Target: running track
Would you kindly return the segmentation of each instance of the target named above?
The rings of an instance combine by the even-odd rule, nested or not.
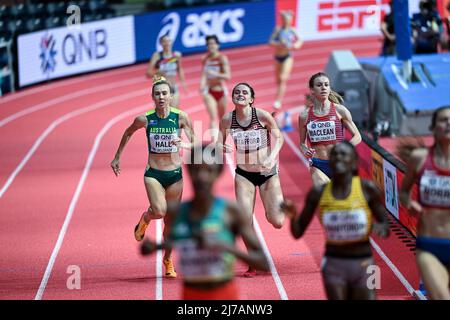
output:
[[[161,254],[145,259],[138,254],[138,245],[134,239],[133,229],[147,203],[142,177],[147,157],[144,132],[140,130],[128,144],[121,159],[122,173],[117,179],[109,166],[124,130],[135,116],[151,108],[150,88],[151,82],[144,77],[146,63],[40,85],[0,99],[0,250],[2,262],[0,266],[0,299],[179,299],[181,280],[162,280]],[[273,263],[271,272],[249,279],[240,277],[247,267],[240,263],[235,268],[243,299],[325,299],[320,276],[320,263],[324,245],[323,234],[318,220],[314,219],[304,238],[296,242],[290,235],[287,221],[282,230],[275,230],[266,222],[261,202],[257,199],[255,214],[256,228]],[[355,38],[350,41],[331,41],[307,42],[295,55],[295,66],[289,82],[283,108],[297,113],[301,108],[309,76],[323,69],[332,49],[350,49],[358,56],[373,56],[379,52],[379,39]],[[388,240],[373,239],[374,246],[378,247],[386,257],[375,256],[381,271],[381,289],[376,291],[379,299],[412,299],[410,292],[419,283],[413,252],[400,240],[405,237],[401,228],[392,222],[392,234]],[[256,90],[256,106],[269,110],[275,95],[272,52],[266,45],[224,51],[230,59],[232,74],[229,89],[239,81],[249,82]],[[289,133],[280,155],[280,175],[284,194],[301,205],[312,181],[298,151],[297,133]],[[197,93],[200,74],[199,55],[191,55],[183,59],[190,94],[181,96],[182,107],[192,118],[197,136],[207,139],[202,133],[208,124],[208,116]],[[228,198],[234,198],[233,174],[231,164],[219,180],[217,193]],[[81,269],[81,290],[67,290],[68,268],[73,264]],[[161,238],[161,222],[152,222],[146,234],[153,238]],[[186,174],[184,199],[192,195]],[[386,263],[390,258],[392,265]]]

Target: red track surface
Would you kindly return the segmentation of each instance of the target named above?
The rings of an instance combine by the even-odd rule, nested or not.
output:
[[[143,258],[138,254],[138,247],[133,235],[133,228],[148,204],[142,178],[146,160],[146,141],[141,131],[129,143],[122,157],[122,174],[116,179],[109,166],[123,131],[136,115],[153,107],[149,93],[150,82],[144,78],[146,64],[128,67],[37,86],[0,100],[0,143],[2,151],[0,161],[0,250],[2,262],[0,266],[0,299],[157,299],[157,291],[165,299],[179,299],[181,280],[162,280],[162,291],[157,290],[157,257]],[[258,198],[255,214],[279,277],[279,286],[289,299],[325,299],[320,276],[320,262],[324,246],[323,235],[319,222],[315,218],[303,239],[295,242],[290,235],[287,222],[282,230],[274,230],[265,220],[262,204]],[[302,104],[309,76],[323,69],[332,49],[350,49],[358,56],[372,56],[378,53],[380,44],[377,39],[338,40],[306,43],[295,55],[296,61],[283,108],[292,108]],[[247,81],[256,89],[256,106],[269,109],[275,96],[272,51],[264,45],[225,51],[231,64],[233,78],[229,83],[230,90],[234,82]],[[280,173],[284,194],[301,204],[311,185],[308,171],[289,144],[285,143],[280,156]],[[189,96],[182,95],[182,106],[196,123],[203,123],[203,130],[208,126],[207,114],[197,93],[200,73],[199,54],[184,58],[185,71],[188,76]],[[273,276],[269,273],[249,279],[240,276],[247,267],[238,263],[236,271],[243,299],[280,299],[281,295]],[[386,240],[374,239],[415,289],[418,279],[413,255],[395,235]],[[410,294],[381,258],[376,254],[377,262],[381,269],[381,288],[378,292],[379,299],[411,299]],[[68,290],[66,284],[68,277],[67,269],[71,264],[81,268],[81,290]],[[227,169],[221,177],[219,195],[234,199],[234,189],[231,171]],[[189,182],[185,175],[184,199],[191,195]],[[156,221],[146,232],[150,237],[155,238]],[[129,111],[114,123],[108,123],[112,118]],[[298,145],[297,133],[292,133],[288,136]],[[202,137],[202,128],[196,130],[198,136]],[[48,274],[48,283],[43,277]],[[70,113],[78,109],[78,114]]]

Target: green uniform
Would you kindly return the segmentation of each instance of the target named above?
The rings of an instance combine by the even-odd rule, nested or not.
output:
[[[172,140],[180,137],[179,116],[180,110],[172,107],[171,106],[169,116],[165,118],[159,118],[155,110],[152,110],[146,113],[147,123],[146,131],[149,153],[165,154],[170,153],[179,153],[178,146],[170,144]],[[152,168],[147,168],[145,174],[146,177],[153,178],[160,182],[163,187],[166,188],[182,179],[182,172],[181,167],[174,170],[165,171]]]
[[[234,255],[225,252],[207,249],[199,248],[197,235],[201,233],[218,240],[234,246],[235,240],[235,235],[225,226],[224,216],[227,211],[227,200],[220,198],[215,198],[207,215],[199,221],[194,221],[189,217],[189,213],[191,206],[191,202],[183,202],[180,207],[178,214],[171,228],[170,239],[174,241],[179,253],[179,264],[185,282],[193,283],[212,282],[224,282],[233,279],[233,270],[235,259]]]

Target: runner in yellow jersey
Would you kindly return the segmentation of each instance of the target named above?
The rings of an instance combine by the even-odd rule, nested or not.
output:
[[[327,297],[331,300],[347,300],[356,299],[371,300],[375,299],[375,288],[369,280],[372,268],[368,269],[369,266],[375,265],[369,240],[370,234],[374,229],[380,236],[387,237],[389,231],[386,211],[382,204],[380,192],[372,182],[360,178],[357,174],[357,152],[351,143],[345,141],[337,144],[330,151],[330,165],[333,173],[331,181],[326,184],[313,187],[305,200],[305,204],[300,216],[296,217],[297,208],[292,201],[286,200],[282,205],[282,209],[291,219],[291,233],[297,239],[303,235],[312,219],[317,208],[319,208],[319,218],[325,232],[326,242],[326,250],[322,262],[322,275]]]

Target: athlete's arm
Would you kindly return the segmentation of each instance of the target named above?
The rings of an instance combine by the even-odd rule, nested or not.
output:
[[[293,47],[294,49],[298,49],[302,47],[303,41],[298,34],[295,28],[292,28],[292,30],[294,33],[296,37],[296,41],[294,42]]]
[[[248,252],[243,251],[234,246],[227,245],[222,248],[231,253],[252,267],[260,270],[267,271],[269,270],[269,265],[256,234],[249,219],[243,215],[235,203],[228,203],[228,212],[230,215],[230,226],[232,230],[236,235],[240,235],[247,245]]]
[[[232,152],[233,148],[230,146],[226,144],[227,137],[228,133],[227,131],[229,130],[231,123],[231,116],[232,112],[225,114],[225,116],[220,120],[219,125],[219,129],[217,143],[219,148],[225,152]]]
[[[273,31],[269,40],[269,45],[272,46],[276,46],[280,45],[280,43],[276,38],[278,35],[280,28],[281,27],[277,27],[279,26],[275,27]]]
[[[257,109],[257,114],[258,118],[262,120],[263,123],[266,127],[273,143],[271,147],[269,159],[267,159],[268,162],[272,162],[276,160],[278,156],[284,142],[284,138],[280,131],[276,122],[270,113],[264,110]]]
[[[362,140],[361,135],[358,129],[352,119],[352,116],[350,112],[345,106],[341,105],[336,105],[336,109],[339,115],[340,115],[344,125],[350,132],[352,136],[352,137],[349,142],[353,144],[354,146],[358,145],[361,141]]]
[[[309,148],[306,143],[307,132],[306,129],[306,123],[308,115],[308,109],[306,106],[305,110],[302,111],[299,116],[299,122],[298,120],[299,126],[300,145],[300,149],[305,156],[309,158],[313,157],[315,151],[313,148]]]
[[[147,70],[146,75],[148,78],[152,78],[155,74],[156,73],[155,66],[158,59],[158,54],[156,51],[152,56],[149,62]]]
[[[193,130],[192,123],[189,117],[186,112],[180,110],[179,119],[180,128],[182,128],[187,137],[189,142],[188,143],[181,141],[181,139],[175,141],[175,140],[172,142],[178,145],[178,147],[184,148],[187,149],[191,149],[196,143],[196,138]]]
[[[188,91],[186,83],[185,78],[184,70],[182,66],[182,56],[180,52],[175,52],[175,56],[179,57],[178,58],[178,73],[180,81],[184,89],[185,93],[189,92]]]
[[[132,124],[126,129],[122,137],[114,158],[112,162],[111,161],[111,166],[116,176],[120,174],[121,169],[120,168],[120,158],[124,148],[135,131],[146,126],[147,124],[147,120],[145,116],[140,116],[136,117]]]
[[[416,214],[422,212],[423,208],[417,201],[411,199],[410,195],[412,188],[418,177],[419,172],[423,166],[427,156],[428,156],[428,150],[424,148],[420,148],[413,150],[408,160],[406,173],[403,178],[401,188],[399,192],[399,199],[402,204],[412,213]]]
[[[202,61],[202,71],[200,81],[200,91],[202,95],[206,95],[208,93],[208,89],[206,76],[205,67],[205,57]]]
[[[285,200],[281,205],[281,210],[290,218],[291,222],[291,233],[295,239],[298,239],[303,236],[303,235],[310,223],[314,215],[314,213],[317,207],[324,189],[326,185],[320,185],[312,188],[306,197],[304,207],[299,217],[297,219],[296,214],[297,210],[295,204],[289,200]]]
[[[376,221],[373,225],[373,229],[379,236],[383,237],[387,237],[389,234],[389,221],[387,215],[386,210],[381,200],[381,194],[379,190],[375,184],[371,181],[365,180],[361,180],[364,195],[367,201],[368,205],[372,212]]]

